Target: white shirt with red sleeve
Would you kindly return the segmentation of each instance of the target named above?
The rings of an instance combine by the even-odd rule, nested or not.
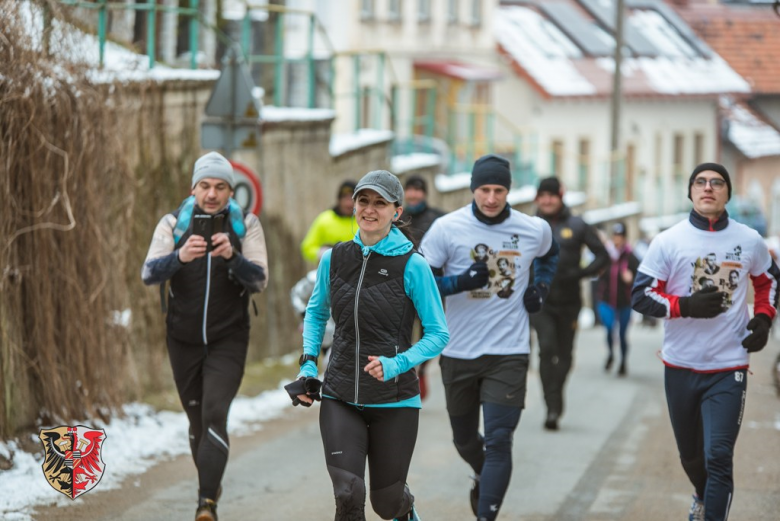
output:
[[[667,366],[686,368],[701,372],[714,372],[748,367],[749,355],[740,342],[751,333],[746,328],[750,318],[747,300],[749,279],[755,288],[754,314],[762,313],[773,319],[776,313],[777,280],[768,273],[773,263],[767,248],[759,234],[754,230],[729,218],[728,226],[718,232],[698,229],[687,219],[658,235],[652,242],[639,267],[638,271],[656,279],[656,285],[648,291],[649,296],[667,306],[662,357]],[[727,310],[716,317],[709,319],[679,317],[679,299],[711,284],[726,294],[725,303]]]

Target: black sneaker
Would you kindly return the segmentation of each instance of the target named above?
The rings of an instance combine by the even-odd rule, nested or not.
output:
[[[544,425],[544,429],[552,431],[556,431],[560,428],[558,426],[559,414],[555,412],[548,412]]]
[[[201,497],[198,501],[198,507],[196,511],[195,521],[218,521],[217,512],[217,505],[215,501],[210,499]]]
[[[470,503],[473,514],[476,516],[478,515],[478,507],[480,488],[480,477],[475,475],[470,477],[473,479],[473,484],[470,493]]]
[[[627,371],[625,362],[624,361],[620,363],[620,364],[618,372],[618,376],[623,377],[627,375]]]
[[[604,367],[605,371],[609,372],[613,364],[614,359],[612,354],[610,353],[607,359]]]

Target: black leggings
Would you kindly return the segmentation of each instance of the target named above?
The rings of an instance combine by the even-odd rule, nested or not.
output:
[[[320,416],[320,426],[327,467],[333,483],[336,507],[335,521],[365,521],[365,470],[367,457],[370,477],[370,497],[373,510],[383,519],[391,519],[405,515],[411,510],[414,498],[405,484],[418,432],[419,408],[359,408],[341,401],[325,398],[321,401]]]
[[[176,385],[182,405],[189,419],[190,445],[199,477],[200,496],[215,500],[228,459],[229,443],[227,431],[227,418],[230,405],[237,392],[243,376],[247,350],[249,329],[238,332],[206,346],[180,342],[168,336],[167,341],[169,356]]]

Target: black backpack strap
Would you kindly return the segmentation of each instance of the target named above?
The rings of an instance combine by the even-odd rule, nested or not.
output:
[[[167,282],[164,282],[159,285],[160,291],[160,299],[161,313],[165,315],[166,313],[167,315],[166,293]]]

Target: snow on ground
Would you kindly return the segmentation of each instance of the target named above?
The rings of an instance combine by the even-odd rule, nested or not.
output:
[[[134,403],[123,406],[124,418],[113,418],[109,425],[97,420],[87,426],[106,430],[102,457],[106,470],[99,484],[90,494],[120,487],[124,480],[133,475],[141,474],[157,463],[189,453],[187,417],[183,412],[155,411],[147,404]],[[61,507],[74,503],[49,485],[43,475],[41,453],[31,454],[20,449],[15,441],[0,444],[0,456],[13,461],[11,469],[0,472],[0,519],[7,521],[30,521],[34,506],[54,503]],[[234,436],[246,435],[262,429],[262,422],[279,417],[290,404],[290,398],[281,386],[287,383],[282,381],[278,389],[262,393],[255,397],[238,397],[234,400],[229,413],[229,435]],[[41,443],[35,433],[31,438],[37,443]]]

